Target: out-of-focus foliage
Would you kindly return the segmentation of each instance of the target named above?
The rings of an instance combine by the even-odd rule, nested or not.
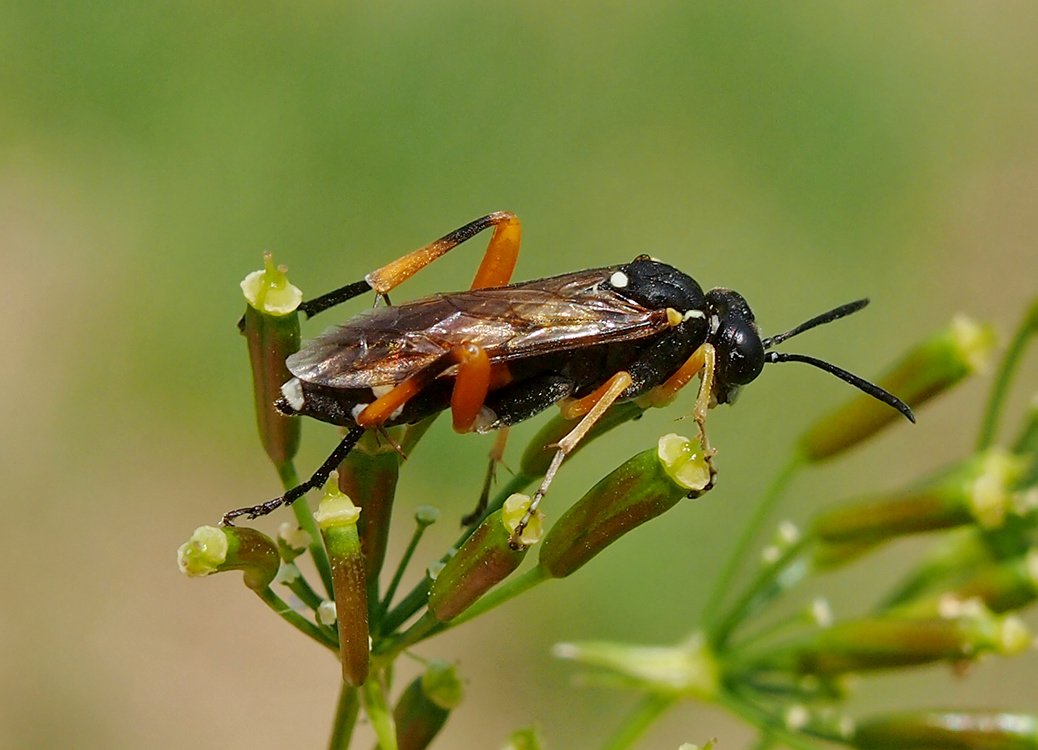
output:
[[[728,285],[745,293],[767,332],[779,331],[833,304],[868,293],[874,304],[863,317],[813,334],[801,346],[863,373],[961,309],[1008,326],[1034,290],[1038,145],[1038,56],[1032,38],[1038,12],[1030,6],[829,4],[575,3],[64,3],[0,3],[0,248],[5,265],[0,462],[9,548],[8,600],[0,608],[0,745],[23,747],[179,747],[205,733],[207,745],[318,745],[338,675],[314,649],[271,655],[265,646],[284,627],[249,601],[208,586],[215,613],[188,617],[206,595],[180,579],[169,553],[202,520],[276,494],[278,481],[256,444],[245,348],[233,325],[242,307],[237,282],[271,249],[307,295],[318,294],[491,209],[514,209],[526,222],[518,277],[532,277],[652,253],[692,272],[705,286]],[[563,637],[673,638],[703,600],[696,571],[715,563],[749,509],[739,504],[759,471],[771,471],[810,416],[844,396],[838,383],[795,369],[767,373],[733,407],[711,415],[721,476],[708,501],[596,561],[597,575],[488,618],[484,637],[445,638],[439,655],[462,658],[473,682],[487,687],[493,674],[527,675],[532,683],[562,685],[564,669],[549,663],[548,644]],[[470,690],[468,716],[445,730],[447,746],[462,747],[466,737],[496,737],[538,715],[558,747],[586,745],[583,733],[623,699],[608,694],[586,711],[554,690],[508,695]],[[481,465],[489,443],[438,426],[413,457],[400,497],[461,515],[473,505],[481,476],[460,476],[456,467]],[[854,472],[882,462],[900,480],[959,455],[972,436],[957,436],[959,414],[978,389],[933,410],[928,422],[864,452]],[[555,519],[603,470],[672,428],[662,413],[618,430],[561,475],[546,510]],[[462,249],[399,290],[403,296],[467,284],[479,249]],[[308,423],[299,470],[315,466],[335,436]],[[215,671],[236,690],[198,691],[198,675]],[[1032,671],[1001,675],[988,692],[1011,691]],[[287,717],[318,713],[322,721],[253,722],[282,709]],[[505,651],[494,628],[515,633]],[[983,691],[983,672],[962,689]],[[691,736],[678,725],[671,746]]]

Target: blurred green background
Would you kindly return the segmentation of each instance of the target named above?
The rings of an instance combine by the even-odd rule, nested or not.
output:
[[[798,341],[798,347],[867,375],[960,310],[1010,329],[1036,288],[1038,216],[1038,7],[1031,3],[553,3],[186,2],[0,3],[0,239],[4,263],[2,451],[8,565],[0,621],[0,747],[320,747],[336,700],[337,665],[274,617],[231,576],[189,582],[176,571],[174,552],[195,526],[276,493],[277,483],[255,435],[245,351],[233,325],[243,306],[237,283],[271,249],[307,294],[315,296],[490,210],[513,209],[525,220],[519,279],[655,254],[688,271],[704,284],[735,287],[749,299],[765,331],[776,332],[847,299],[871,295],[869,311]],[[687,634],[733,534],[809,419],[849,394],[841,383],[806,367],[770,371],[711,421],[722,475],[716,491],[628,537],[571,580],[545,586],[461,631],[424,645],[418,653],[458,660],[470,691],[439,746],[495,747],[512,728],[537,722],[555,748],[595,746],[633,700],[628,694],[571,685],[573,670],[547,655],[556,640],[600,637],[669,643]],[[799,482],[783,512],[798,520],[853,488],[893,486],[969,451],[986,385],[978,380],[924,412],[917,428],[901,428]],[[406,468],[394,550],[407,541],[410,507],[431,502],[446,510],[420,562],[437,555],[476,496],[489,439],[454,435],[440,423]],[[941,670],[865,682],[856,706],[931,703],[1035,708],[1035,658],[984,664],[964,681]],[[547,501],[551,515],[626,456],[674,428],[675,407],[614,434],[567,466]],[[839,613],[857,611],[918,553],[905,545],[846,576],[821,582]],[[719,735],[730,748],[749,735],[723,714],[687,707],[668,716],[646,746],[666,747]],[[483,243],[480,239],[407,284],[395,298],[467,285]],[[333,429],[308,423],[299,469],[314,467],[336,440]],[[530,430],[514,435],[511,460]]]

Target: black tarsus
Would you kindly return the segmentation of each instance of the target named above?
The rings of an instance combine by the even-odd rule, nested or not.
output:
[[[869,304],[869,298],[864,298],[840,306],[816,316],[785,332],[764,339],[762,343],[765,349],[769,348],[797,335],[820,325],[826,324],[847,316],[861,310]]]
[[[351,283],[300,304],[298,309],[304,313],[308,319],[325,310],[373,290],[371,286],[364,278],[359,281]]]
[[[765,356],[766,362],[770,363],[783,362],[798,362],[807,363],[834,375],[842,380],[897,410],[910,421],[915,423],[915,416],[910,407],[898,398],[884,389],[829,362],[807,355],[778,352],[768,352]]]
[[[220,523],[225,526],[233,526],[233,519],[243,516],[252,519],[266,515],[283,505],[290,505],[310,490],[323,486],[331,475],[354,447],[366,430],[359,426],[351,427],[335,449],[308,480],[286,491],[283,495],[256,506],[241,508],[225,513]]]

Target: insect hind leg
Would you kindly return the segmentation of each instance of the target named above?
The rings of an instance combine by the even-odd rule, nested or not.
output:
[[[364,278],[302,303],[299,308],[308,318],[372,290],[388,302],[388,295],[391,290],[453,248],[492,226],[494,231],[471,287],[477,289],[508,284],[517,260],[521,239],[521,224],[517,216],[511,212],[499,211],[481,217],[408,254],[373,271]]]
[[[323,486],[331,475],[355,446],[366,430],[362,427],[357,426],[351,428],[329,456],[308,480],[288,490],[281,496],[255,506],[241,508],[227,512],[222,516],[221,525],[233,526],[234,519],[244,516],[249,519],[254,519],[268,514],[283,505],[290,505],[311,490]]]

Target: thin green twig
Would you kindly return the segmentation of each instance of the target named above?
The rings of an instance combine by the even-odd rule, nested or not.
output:
[[[705,630],[713,636],[720,607],[732,586],[739,567],[748,551],[751,544],[779,498],[804,463],[803,457],[799,454],[794,454],[772,482],[767,491],[744,526],[736,543],[730,554],[722,571],[718,577],[705,607],[701,621]]]
[[[307,619],[294,610],[269,587],[255,592],[276,614],[303,633],[338,654],[338,645],[324,629]]]
[[[291,507],[298,525],[309,535],[310,541],[309,549],[316,568],[329,598],[333,597],[332,579],[330,566],[327,555],[307,498],[304,496],[297,499]],[[299,485],[299,479],[293,461],[289,460],[277,467],[282,483],[286,490]]]
[[[979,451],[987,449],[994,441],[998,425],[1011,382],[1022,360],[1023,354],[1031,340],[1038,332],[1038,298],[1032,303],[1016,331],[1008,347],[993,381],[991,390],[982,420],[975,448]]]
[[[662,714],[678,702],[679,696],[673,695],[649,694],[642,699],[635,708],[625,719],[603,747],[603,750],[627,750],[637,741]]]
[[[358,689],[342,682],[337,703],[336,712],[328,745],[328,750],[347,750],[350,744],[353,732],[359,712],[360,703],[359,702]]]

